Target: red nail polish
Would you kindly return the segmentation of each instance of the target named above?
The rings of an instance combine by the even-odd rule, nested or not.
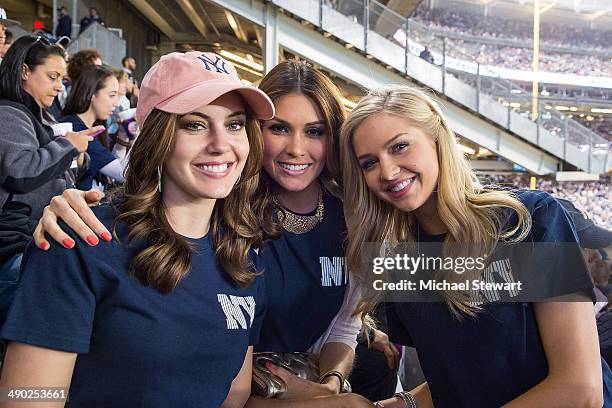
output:
[[[49,243],[47,242],[42,242],[39,247],[41,249],[45,251],[49,248]]]
[[[272,370],[274,368],[274,364],[272,362],[268,361],[266,363],[266,367],[268,370]]]
[[[106,241],[110,241],[112,240],[112,236],[107,232],[103,232],[101,235],[102,238]]]
[[[87,242],[91,245],[93,246],[97,245],[99,241],[98,238],[94,235],[88,235],[86,238]]]
[[[63,245],[67,248],[72,248],[75,244],[75,243],[72,239],[68,238],[67,238],[62,241]]]

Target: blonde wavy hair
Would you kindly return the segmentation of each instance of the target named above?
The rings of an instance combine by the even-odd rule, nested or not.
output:
[[[118,212],[113,228],[113,233],[118,241],[117,227],[120,223],[128,227],[128,242],[140,238],[148,244],[130,261],[129,274],[136,277],[140,282],[164,293],[172,291],[191,269],[192,248],[185,238],[173,230],[166,216],[164,203],[158,187],[157,169],[169,158],[174,140],[178,116],[155,109],[144,122],[139,136],[131,150],[124,184],[112,196]],[[257,189],[258,176],[263,160],[263,144],[258,123],[253,114],[247,110],[246,130],[250,148],[246,163],[238,183],[226,198],[217,200],[210,221],[210,232],[217,260],[225,272],[239,285],[244,286],[252,282],[257,275],[250,270],[248,254],[250,248],[262,246],[263,233],[253,209],[253,197]]]
[[[370,91],[349,114],[341,129],[340,142],[340,159],[344,184],[344,203],[352,203],[344,207],[348,236],[347,261],[349,269],[368,287],[366,282],[371,276],[362,270],[361,257],[367,243],[377,243],[381,248],[401,242],[416,241],[412,233],[417,223],[413,215],[402,211],[376,197],[369,189],[353,148],[353,139],[356,129],[371,115],[386,113],[401,116],[436,140],[437,157],[439,168],[437,188],[437,213],[448,230],[444,244],[445,249],[456,243],[482,244],[493,248],[498,241],[522,241],[531,229],[531,217],[525,206],[509,191],[503,191],[482,187],[459,148],[454,134],[444,117],[438,104],[423,91],[410,86],[390,85]],[[445,296],[448,306],[456,316],[475,315],[478,309],[467,293],[447,292]],[[374,307],[379,298],[374,294],[367,294],[355,311],[363,316]],[[501,208],[512,209],[518,217],[516,225],[508,227],[504,225],[505,218],[501,216]]]

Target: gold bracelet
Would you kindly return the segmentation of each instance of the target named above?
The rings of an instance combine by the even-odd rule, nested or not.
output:
[[[344,377],[340,371],[336,370],[330,370],[321,376],[318,383],[322,384],[325,379],[331,376],[335,376],[339,379],[340,385],[339,393],[341,393],[343,388],[344,380],[345,382]]]

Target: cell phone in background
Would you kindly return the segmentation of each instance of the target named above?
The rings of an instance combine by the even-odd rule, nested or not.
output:
[[[89,136],[93,138],[94,138],[101,134],[102,133],[106,130],[106,128],[102,128],[98,130],[93,133],[90,133]]]

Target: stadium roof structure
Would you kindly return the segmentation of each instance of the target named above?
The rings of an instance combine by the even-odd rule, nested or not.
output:
[[[598,18],[607,14],[612,13],[612,0],[540,0],[540,6],[543,7],[548,5],[554,3],[553,8],[568,10],[581,14],[586,14],[593,18]],[[502,1],[524,5],[529,4],[533,5],[534,1],[532,0],[504,0]]]

